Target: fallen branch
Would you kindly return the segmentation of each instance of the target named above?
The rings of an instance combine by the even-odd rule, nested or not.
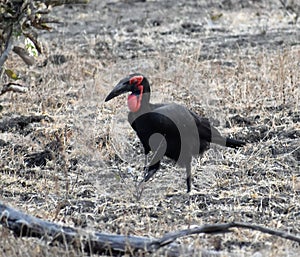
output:
[[[13,82],[3,85],[3,87],[0,93],[0,95],[2,95],[8,92],[25,93],[28,91],[28,88],[25,87],[20,84],[16,83],[12,83]]]
[[[21,212],[5,205],[0,200],[0,224],[13,231],[15,235],[22,237],[35,237],[47,239],[53,243],[58,242],[64,245],[68,244],[76,248],[81,247],[81,250],[90,253],[106,253],[115,255],[126,252],[131,253],[135,253],[139,251],[151,253],[157,250],[158,245],[154,243],[157,240],[144,237],[117,235],[103,233],[91,232],[60,225],[40,219],[34,217]],[[166,256],[179,256],[182,247],[177,244],[173,244],[172,249],[168,251]]]
[[[203,225],[203,226],[183,230],[166,234],[165,236],[160,239],[133,236],[106,234],[108,233],[90,232],[61,225],[39,219],[16,210],[5,205],[0,200],[0,224],[14,232],[17,236],[36,237],[50,240],[54,242],[71,245],[84,251],[90,253],[108,253],[113,255],[128,253],[132,255],[138,252],[149,253],[153,253],[159,250],[163,251],[164,256],[180,256],[183,252],[187,255],[195,254],[195,251],[174,242],[178,238],[189,235],[202,233],[211,234],[232,232],[230,228],[245,228],[260,231],[269,234],[274,235],[300,243],[300,237],[281,231],[278,231],[257,225],[253,225],[239,222],[234,222],[226,224]],[[206,255],[213,256],[221,256],[221,253],[214,251],[201,251],[202,256]]]
[[[209,234],[221,233],[225,233],[232,232],[231,228],[245,228],[262,232],[268,234],[273,235],[293,241],[300,243],[300,237],[291,234],[283,231],[280,231],[268,228],[258,225],[240,222],[233,222],[229,223],[209,225],[204,225],[202,226],[189,229],[181,230],[176,232],[172,232],[167,234],[162,238],[156,241],[162,246],[168,244],[174,241],[178,238],[183,237],[188,235],[204,233]]]

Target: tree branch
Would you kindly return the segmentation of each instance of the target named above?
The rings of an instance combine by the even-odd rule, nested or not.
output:
[[[14,46],[13,48],[13,52],[20,56],[25,63],[30,66],[34,64],[35,61],[33,57],[29,55],[27,51],[23,48],[18,46]]]
[[[7,59],[12,49],[13,43],[12,30],[12,26],[11,26],[7,29],[9,30],[8,32],[7,39],[6,43],[5,48],[1,56],[0,57],[0,70],[2,70],[2,67]]]
[[[25,87],[20,84],[16,83],[14,83],[10,82],[12,83],[5,84],[0,92],[0,96],[10,91],[20,93],[26,93],[28,90],[29,89]]]
[[[39,53],[42,53],[42,46],[38,39],[38,35],[37,31],[42,30],[52,30],[48,23],[57,23],[60,21],[58,20],[47,16],[51,11],[52,7],[59,6],[66,4],[87,4],[90,0],[38,0],[34,1],[24,0],[12,0],[8,1],[1,3],[0,27],[0,70],[1,70],[10,53],[13,48],[13,38],[21,34],[26,38],[30,39]],[[25,52],[19,48],[15,47],[14,50],[28,65],[33,65],[33,60],[27,56]]]

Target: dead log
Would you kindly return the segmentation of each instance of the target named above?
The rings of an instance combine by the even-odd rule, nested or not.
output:
[[[117,235],[83,230],[57,224],[31,216],[7,206],[0,201],[0,224],[13,231],[16,236],[25,237],[36,237],[51,241],[51,245],[57,242],[66,245],[71,245],[84,251],[90,253],[104,253],[114,255],[128,253],[132,255],[139,253],[153,253],[158,251],[162,251],[164,255],[172,257],[184,255],[189,256],[195,254],[194,250],[178,244],[174,241],[181,237],[196,234],[204,233],[208,234],[225,233],[232,232],[231,228],[246,228],[277,236],[300,243],[300,237],[281,231],[279,231],[257,225],[239,222],[236,222],[201,226],[169,233],[159,239],[126,235]],[[221,256],[220,252],[204,250],[197,254],[203,256]]]
[[[102,253],[112,255],[117,255],[121,253],[129,253],[134,254],[138,252],[145,252],[152,253],[158,250],[160,246],[156,239],[144,237],[108,234],[107,233],[91,232],[85,231],[81,229],[77,229],[57,224],[34,217],[12,208],[4,204],[0,200],[0,224],[13,231],[16,236],[23,237],[36,237],[51,241],[51,244],[58,243],[71,245],[76,248],[79,248],[84,251],[90,253]],[[173,257],[178,256],[182,253],[182,248],[179,244],[173,243],[170,249],[165,250],[167,256]]]

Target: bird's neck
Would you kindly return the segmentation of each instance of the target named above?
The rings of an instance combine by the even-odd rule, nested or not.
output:
[[[149,90],[145,90],[144,88],[144,91],[142,95],[141,108],[139,109],[149,109],[150,107],[150,92]]]
[[[147,101],[142,100],[141,104],[138,109],[131,109],[129,108],[131,112],[141,115],[139,114],[142,114],[152,111],[153,107],[152,109],[152,104]]]

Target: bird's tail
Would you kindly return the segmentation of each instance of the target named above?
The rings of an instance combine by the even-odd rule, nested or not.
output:
[[[246,143],[242,141],[234,139],[228,138],[226,138],[226,147],[237,148],[241,147],[245,145],[246,145]]]

